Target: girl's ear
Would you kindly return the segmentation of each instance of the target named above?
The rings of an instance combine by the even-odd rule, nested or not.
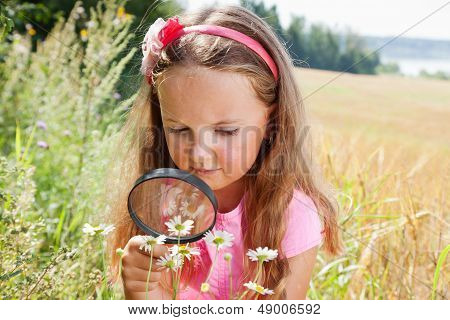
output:
[[[268,107],[266,111],[266,116],[267,122],[265,131],[264,135],[264,139],[268,139],[270,138],[272,134],[271,133],[274,128],[272,128],[273,124],[273,121],[271,120],[271,116],[273,112],[278,106],[277,102]]]

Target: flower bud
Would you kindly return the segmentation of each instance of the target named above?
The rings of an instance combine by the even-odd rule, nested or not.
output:
[[[205,293],[209,291],[210,287],[211,286],[207,283],[202,283],[201,286],[201,292]]]

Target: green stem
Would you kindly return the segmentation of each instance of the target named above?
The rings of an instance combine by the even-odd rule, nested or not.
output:
[[[182,263],[180,267],[177,271],[175,275],[176,294],[179,290],[179,286],[181,278],[181,273],[183,264]],[[178,250],[180,246],[180,234],[178,234],[178,242],[177,240]],[[181,263],[185,262],[182,259]],[[176,299],[177,299],[176,295],[175,298]]]
[[[119,267],[118,278],[120,281],[120,279],[122,275],[122,257],[124,256],[120,256],[119,263]]]
[[[204,283],[208,283],[209,279],[210,278],[214,267],[216,263],[218,254],[219,254],[219,250],[217,246],[216,251],[216,252],[212,265],[211,265],[209,273],[205,281],[204,282]],[[201,292],[200,290],[196,297],[196,301],[197,300]]]
[[[173,291],[172,296],[172,300],[176,300],[177,291],[176,288],[174,277],[174,272],[173,270],[169,271],[171,272],[172,280]]]
[[[146,300],[148,300],[149,283],[151,272],[152,267],[153,251],[153,245],[151,248],[151,252],[150,261],[149,270],[147,275],[146,288]]]
[[[258,271],[254,281],[252,282],[257,283],[257,281],[262,270],[262,266],[263,262],[261,261],[259,261],[258,264]],[[244,291],[242,295],[237,299],[240,300],[248,293],[249,289],[248,289]]]
[[[219,251],[218,247],[217,247],[215,256],[213,262],[206,280],[205,279],[206,284],[208,282],[210,277],[211,277],[213,269],[217,260],[217,257],[219,253]]]
[[[226,261],[228,262],[229,272],[229,284],[230,290],[229,295],[229,299],[232,300],[233,293],[232,288],[232,276],[231,261],[229,260],[230,261]]]
[[[115,284],[116,289],[117,287],[120,284],[116,283],[121,281],[122,271],[122,256],[124,255],[121,255],[119,261],[119,265],[118,276],[117,280]],[[113,293],[114,295],[113,299],[116,299],[116,292]]]

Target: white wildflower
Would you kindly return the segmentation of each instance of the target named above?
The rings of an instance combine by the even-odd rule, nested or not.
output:
[[[85,223],[83,226],[82,232],[84,233],[92,236],[98,234],[105,236],[115,229],[115,226],[113,225],[100,224],[99,226],[94,227],[88,223]]]
[[[233,244],[234,239],[234,235],[225,231],[217,230],[213,233],[210,231],[206,232],[204,238],[207,243],[211,245],[215,245],[219,250],[224,247],[231,247]]]
[[[179,245],[181,246],[175,245],[170,248],[169,249],[172,255],[180,255],[187,258],[189,261],[192,255],[200,255],[200,252],[198,248],[196,247],[189,247],[189,244],[185,244],[187,245]]]
[[[101,229],[100,234],[105,236],[111,232],[115,229],[115,226],[113,225],[100,224],[99,227]]]
[[[205,206],[206,205],[202,204],[197,207],[190,205],[190,203],[188,201],[184,200],[181,204],[180,208],[180,212],[184,215],[182,216],[187,216],[192,219],[195,219],[205,211]]]
[[[194,220],[187,220],[183,222],[181,220],[181,216],[175,216],[175,217],[167,222],[165,222],[166,227],[167,226],[171,236],[173,235],[178,236],[182,236],[189,235],[190,231],[193,227]]]
[[[160,257],[157,261],[156,264],[161,267],[166,268],[167,273],[170,270],[175,271],[180,267],[182,266],[183,262],[180,256],[181,255],[171,255],[166,253],[164,257]]]
[[[167,217],[167,215],[171,216],[176,212],[177,208],[176,202],[173,200],[172,199],[169,203],[168,208],[164,210],[166,211],[164,212]]]
[[[253,261],[267,262],[276,258],[278,254],[278,250],[276,250],[268,249],[268,247],[264,247],[264,248],[259,247],[255,250],[257,251],[250,249],[248,250],[247,255]]]
[[[162,235],[161,235],[157,237],[156,238],[152,236],[140,236],[141,239],[143,243],[140,245],[139,249],[147,252],[150,253],[154,245],[159,244],[164,244],[166,240],[166,236]]]
[[[243,284],[247,288],[256,292],[263,295],[269,295],[274,294],[273,290],[267,289],[254,282],[250,281],[250,282]]]
[[[89,224],[90,223],[85,223],[83,227],[82,232],[89,235],[95,235],[96,233],[96,228]]]

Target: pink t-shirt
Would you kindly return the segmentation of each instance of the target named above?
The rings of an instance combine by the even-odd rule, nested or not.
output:
[[[230,286],[229,279],[229,271],[228,262],[224,260],[224,255],[227,251],[232,254],[232,284],[233,296],[242,291],[244,282],[240,278],[243,274],[243,259],[249,259],[244,251],[241,224],[244,196],[237,207],[228,213],[218,213],[213,230],[224,230],[234,235],[233,246],[220,250],[213,272],[208,282],[210,285],[210,292],[215,298],[220,300],[229,299]],[[322,240],[322,225],[313,201],[302,191],[295,189],[293,197],[287,209],[287,219],[286,232],[282,241],[282,248],[287,258],[292,257],[320,244]],[[187,288],[179,292],[179,299],[184,300],[200,299],[205,300],[209,300],[213,298],[207,293],[201,293],[198,297],[198,293],[202,282],[206,280],[209,270],[216,253],[216,247],[208,244],[202,239],[196,243],[200,250],[200,254],[194,267],[194,276],[191,278]]]

